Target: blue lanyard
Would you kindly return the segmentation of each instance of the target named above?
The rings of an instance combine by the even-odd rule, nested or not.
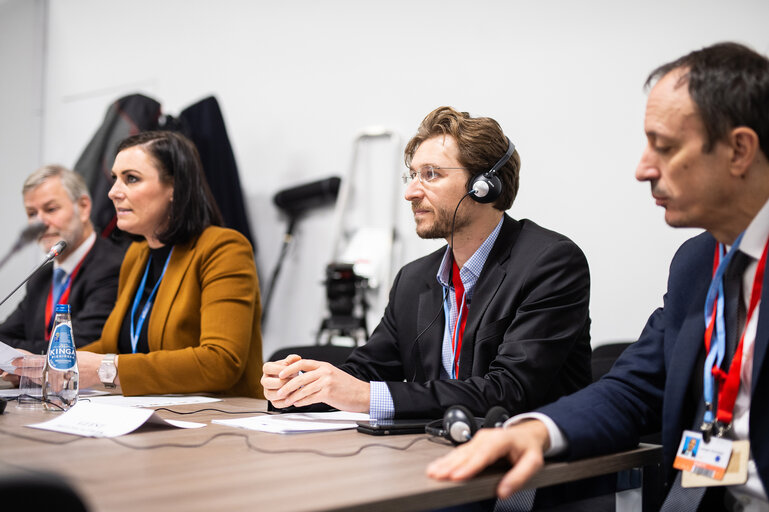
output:
[[[713,366],[721,367],[725,353],[724,296],[723,276],[743,237],[744,231],[736,239],[730,250],[726,252],[723,244],[719,243],[719,253],[721,257],[720,261],[709,287],[704,308],[706,330],[713,315],[713,308],[716,307],[715,322],[715,343],[711,338],[711,345],[704,364],[703,383],[705,405],[706,405],[703,423],[712,424],[715,419],[713,408],[714,398],[714,385],[715,379],[712,373]]]
[[[163,278],[171,258],[173,247],[168,255],[161,274],[156,283],[141,312],[139,319],[138,324],[135,324],[135,315],[146,285],[149,270],[151,265],[152,255],[149,256],[143,277],[135,296],[131,312],[130,325],[130,333],[132,352],[136,353],[138,343],[139,335],[153,302],[154,297]]]

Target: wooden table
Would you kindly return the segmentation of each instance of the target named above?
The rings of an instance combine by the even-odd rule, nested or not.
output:
[[[202,511],[225,510],[311,511],[330,510],[405,511],[429,509],[484,499],[493,496],[497,483],[506,469],[503,464],[495,466],[465,483],[438,482],[424,476],[427,463],[452,449],[448,442],[431,440],[428,435],[372,436],[350,431],[286,435],[255,432],[214,424],[198,429],[158,429],[138,431],[116,439],[84,438],[24,427],[51,418],[55,413],[19,409],[12,402],[0,418],[0,470],[48,470],[65,475],[93,511]],[[659,462],[661,450],[653,445],[643,445],[636,450],[572,463],[550,463],[529,483],[532,488]],[[179,411],[196,411],[209,406],[231,411],[266,411],[266,401],[240,398],[230,398],[218,403],[173,407]],[[201,412],[184,417],[159,410],[162,417],[208,423],[212,420],[237,417],[218,412]],[[275,453],[283,450],[297,451],[293,453]],[[406,450],[393,450],[411,444]]]

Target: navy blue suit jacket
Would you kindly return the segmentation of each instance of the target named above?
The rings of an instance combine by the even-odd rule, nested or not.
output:
[[[704,345],[704,301],[711,278],[715,240],[710,234],[705,233],[686,241],[678,251],[671,264],[664,304],[651,315],[638,341],[628,348],[605,377],[587,388],[540,409],[554,420],[563,431],[569,443],[567,458],[573,459],[633,448],[641,435],[662,430],[663,466],[668,484],[675,476],[672,465],[683,430],[690,428],[701,420],[694,415],[702,398],[701,385]],[[751,448],[764,488],[769,489],[769,373],[766,354],[769,343],[769,300],[761,300],[755,345],[751,395],[750,436]],[[769,289],[769,272],[764,276],[764,290]]]

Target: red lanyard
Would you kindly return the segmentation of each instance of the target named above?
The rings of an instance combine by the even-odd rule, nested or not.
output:
[[[767,240],[754,277],[749,305],[746,317],[745,327],[732,359],[728,373],[721,369],[718,365],[714,365],[712,369],[713,376],[718,383],[718,405],[716,419],[722,426],[731,424],[733,417],[733,411],[740,385],[743,345],[748,326],[759,302],[761,297],[769,240]],[[705,341],[706,351],[710,349],[716,307],[714,307],[714,315],[707,328],[705,335]],[[714,267],[714,275],[718,264],[719,252],[717,246]]]
[[[53,284],[52,282],[46,302],[45,315],[45,320],[46,322],[44,332],[46,342],[49,341],[51,324],[53,320]],[[58,304],[66,304],[68,301],[72,285],[82,265],[84,260],[88,253],[86,253],[69,276],[67,286],[61,295],[58,301]]]
[[[458,310],[457,320],[454,327],[452,335],[452,346],[454,354],[454,378],[458,377],[459,356],[461,351],[462,339],[466,324],[467,314],[468,308],[466,304],[464,286],[461,279],[459,269],[455,261],[452,266],[452,282],[455,292],[455,299]]]

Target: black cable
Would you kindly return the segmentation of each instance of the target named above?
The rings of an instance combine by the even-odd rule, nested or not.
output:
[[[418,442],[424,440],[428,440],[430,436],[424,436],[416,438],[412,440],[404,446],[393,446],[381,443],[371,443],[363,445],[353,451],[344,453],[331,453],[313,449],[282,449],[272,450],[258,447],[252,443],[250,437],[246,434],[238,432],[220,432],[210,437],[203,442],[194,444],[164,443],[148,446],[137,446],[126,443],[116,438],[107,438],[119,445],[131,449],[144,450],[171,447],[176,448],[198,448],[203,446],[220,437],[240,437],[244,439],[248,449],[261,453],[268,454],[314,454],[320,456],[331,458],[340,458],[351,457],[359,454],[365,449],[373,447],[379,447],[391,449],[399,451],[405,451]]]
[[[444,292],[440,307],[431,321],[425,328],[420,331],[413,341],[412,350],[412,357],[415,350],[416,350],[419,358],[421,361],[421,350],[419,349],[418,340],[435,322],[443,310],[444,304],[448,297],[449,291],[453,284],[453,272],[452,267],[454,263],[454,257],[453,253],[454,241],[455,222],[459,207],[464,199],[472,195],[472,190],[466,193],[458,202],[452,217],[450,240],[449,249],[450,249],[449,276],[448,286]],[[416,374],[417,370],[416,365],[412,382],[416,382],[417,376]]]
[[[25,394],[20,394],[15,397],[11,398],[3,398],[2,400],[6,402],[18,401],[22,398],[31,399],[57,408],[62,411],[67,411],[64,407],[56,403],[44,398],[36,396]],[[55,396],[60,396],[58,395],[52,395]]]
[[[270,454],[313,454],[324,457],[333,458],[341,458],[350,457],[360,454],[365,448],[378,447],[401,451],[405,451],[421,440],[429,440],[430,436],[424,436],[413,439],[404,446],[393,446],[381,443],[373,443],[365,444],[350,452],[342,453],[331,453],[313,449],[287,449],[271,450],[259,447],[253,444],[248,434],[237,432],[220,432],[201,442],[192,444],[172,443],[162,443],[146,446],[136,446],[111,437],[106,438],[114,443],[127,448],[137,450],[147,450],[163,448],[198,448],[206,445],[220,437],[239,437],[244,439],[248,449],[261,453]],[[0,428],[0,433],[13,437],[53,445],[66,445],[83,439],[86,437],[77,437],[63,441],[48,440],[16,433]]]
[[[206,408],[193,411],[175,411],[171,409],[164,407],[160,407],[155,409],[155,411],[159,411],[163,410],[174,414],[181,415],[186,415],[199,413],[208,411],[219,412],[226,414],[259,414],[272,415],[273,413],[266,411],[227,411],[219,409],[213,408]]]

